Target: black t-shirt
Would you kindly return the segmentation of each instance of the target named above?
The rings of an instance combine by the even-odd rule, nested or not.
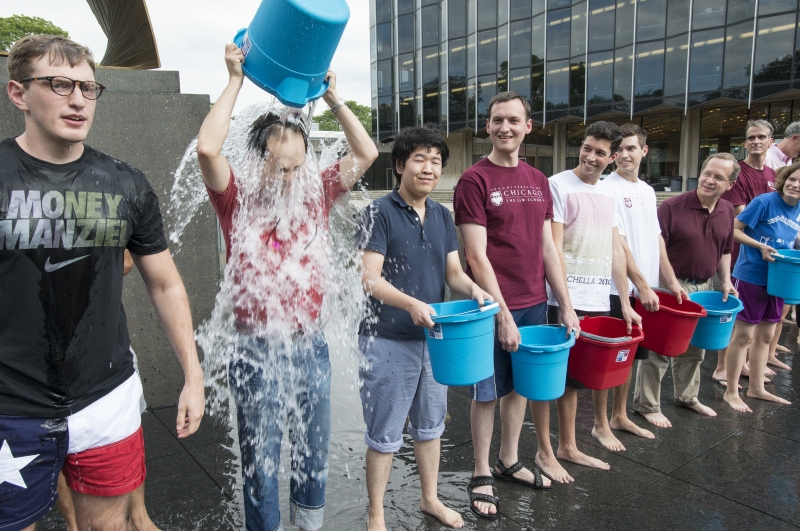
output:
[[[74,162],[57,166],[27,155],[12,138],[0,142],[0,414],[52,418],[74,414],[108,393],[134,373],[125,314],[121,300],[125,248],[138,255],[156,254],[167,249],[157,197],[141,171],[84,145],[84,154]]]

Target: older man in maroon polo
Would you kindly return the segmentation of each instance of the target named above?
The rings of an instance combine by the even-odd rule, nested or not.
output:
[[[719,276],[724,299],[729,294],[738,295],[731,282],[731,253],[734,241],[733,236],[734,207],[721,197],[735,182],[740,170],[735,158],[726,152],[709,156],[703,163],[697,189],[666,200],[658,209],[658,216],[669,262],[686,293],[712,289],[711,280],[715,273]],[[699,402],[700,366],[704,358],[705,350],[690,346],[685,354],[672,358],[651,352],[650,358],[641,360],[636,379],[634,409],[644,414],[661,414],[660,401],[661,381],[671,361],[675,388],[674,399],[676,404],[704,415],[716,416],[716,412]]]

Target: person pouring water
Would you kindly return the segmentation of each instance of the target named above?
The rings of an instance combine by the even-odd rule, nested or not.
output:
[[[247,142],[258,167],[247,175],[238,175],[221,151],[229,130],[232,112],[244,79],[242,68],[245,56],[235,44],[227,44],[224,52],[230,81],[204,121],[197,138],[197,154],[204,182],[223,230],[229,264],[227,273],[233,275],[238,291],[233,300],[236,325],[234,357],[230,365],[229,379],[236,403],[244,485],[245,520],[248,531],[278,529],[281,525],[278,482],[282,428],[288,406],[296,407],[297,426],[293,426],[290,498],[291,522],[302,530],[311,531],[322,528],[330,435],[330,365],[327,346],[319,324],[324,288],[325,257],[331,255],[327,235],[329,213],[335,201],[349,190],[379,155],[367,131],[338,95],[335,72],[329,70],[326,79],[330,86],[322,97],[340,123],[351,152],[320,173],[307,159],[308,139],[303,125],[270,113],[254,121]],[[272,219],[281,196],[288,197],[299,193],[300,200],[282,208],[292,215]],[[289,370],[301,388],[285,387],[281,380]],[[278,371],[264,360],[289,360]],[[259,245],[246,247],[247,234],[254,232]]]

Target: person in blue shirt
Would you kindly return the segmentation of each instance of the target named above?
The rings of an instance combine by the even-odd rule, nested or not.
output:
[[[767,294],[768,262],[774,262],[773,254],[779,253],[781,249],[792,249],[800,227],[800,163],[796,163],[778,170],[776,182],[776,192],[759,195],[735,218],[734,239],[742,245],[734,271],[734,285],[739,292],[744,308],[737,316],[728,353],[727,380],[730,384],[738,381],[748,348],[750,353],[750,385],[747,391],[747,397],[787,404],[791,402],[764,390],[764,376],[769,347],[776,325],[781,319],[783,299]],[[729,384],[723,399],[734,409],[741,412],[753,412],[739,395],[737,385]]]
[[[440,445],[447,409],[447,387],[434,381],[425,336],[426,329],[435,327],[430,317],[436,313],[429,304],[444,302],[446,286],[483,304],[493,298],[469,278],[462,268],[458,253],[459,245],[452,215],[446,207],[429,199],[428,194],[435,189],[448,158],[448,148],[441,133],[433,129],[417,127],[403,130],[395,137],[391,160],[398,186],[386,196],[373,202],[365,209],[357,243],[363,251],[363,284],[369,298],[370,316],[360,325],[359,345],[365,359],[360,372],[362,383],[360,391],[366,428],[364,439],[367,445],[366,468],[369,508],[367,530],[386,531],[383,502],[392,466],[393,454],[403,446],[403,429],[408,421],[408,433],[414,441],[414,451],[422,489],[421,510],[434,516],[447,526],[461,528],[464,524],[461,515],[441,503],[437,491]]]

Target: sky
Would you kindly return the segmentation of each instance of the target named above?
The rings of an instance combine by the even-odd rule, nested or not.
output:
[[[145,0],[153,27],[163,70],[179,70],[182,93],[208,94],[213,102],[226,87],[228,76],[224,61],[224,46],[231,41],[238,30],[248,26],[260,4],[260,0]],[[363,105],[370,105],[369,34],[369,0],[347,0],[350,8],[350,18],[330,66],[337,73],[337,89],[341,97],[347,100],[354,100]],[[69,33],[72,39],[89,47],[98,60],[102,58],[107,40],[85,0],[27,0],[23,2],[0,2],[0,18],[15,15],[37,16],[49,20]],[[246,79],[233,113],[266,97],[266,93]],[[328,107],[321,101],[317,106],[317,114]]]

